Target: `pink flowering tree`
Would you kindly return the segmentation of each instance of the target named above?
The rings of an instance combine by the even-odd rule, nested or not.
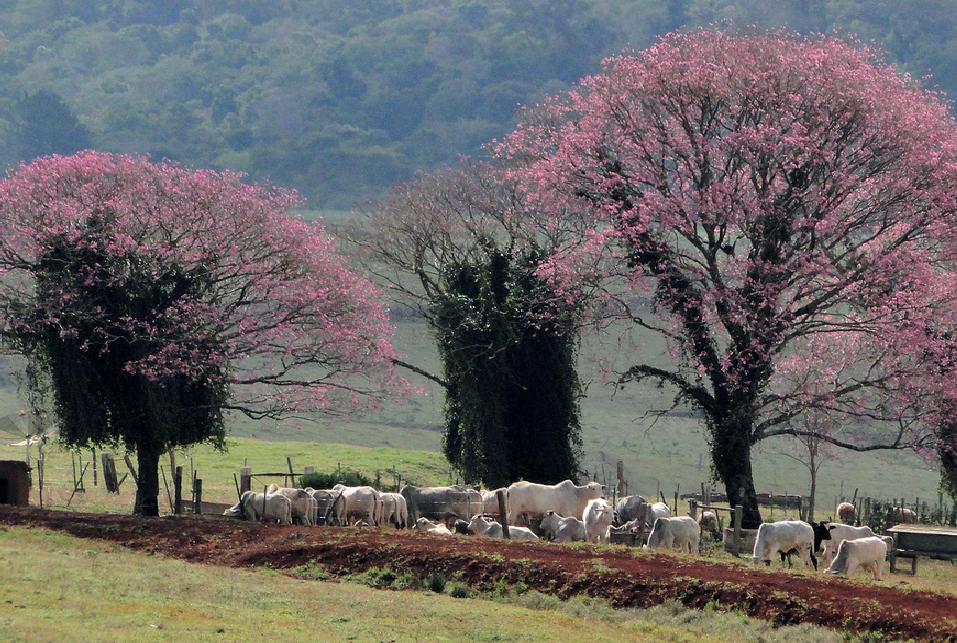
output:
[[[284,214],[297,200],[282,190],[244,185],[236,174],[191,170],[138,157],[85,152],[68,157],[45,157],[23,166],[0,184],[0,331],[7,347],[25,354],[46,376],[62,439],[68,446],[123,446],[136,453],[139,467],[134,514],[158,514],[158,460],[167,449],[203,442],[224,445],[226,412],[241,412],[254,419],[287,417],[311,413],[344,414],[400,393],[406,388],[392,371],[391,327],[374,287],[345,268],[330,237],[318,226],[311,226]]]
[[[554,217],[587,203],[599,220],[589,234],[565,245],[543,272],[572,297],[593,278],[625,287],[607,291],[605,307],[633,322],[640,331],[664,336],[670,351],[664,355],[635,355],[621,382],[651,381],[672,387],[678,400],[695,406],[707,428],[714,470],[734,506],[743,505],[746,528],[760,523],[751,463],[752,447],[760,441],[778,435],[817,437],[833,445],[859,451],[886,448],[934,449],[936,412],[954,389],[947,332],[954,327],[953,249],[957,179],[957,128],[942,101],[887,66],[867,47],[828,37],[801,38],[785,32],[743,34],[704,30],[667,36],[647,51],[606,61],[602,74],[582,80],[580,87],[529,110],[518,129],[497,146],[497,154],[515,166],[514,177],[532,193],[538,208]],[[802,415],[813,411],[815,422],[801,422]]]

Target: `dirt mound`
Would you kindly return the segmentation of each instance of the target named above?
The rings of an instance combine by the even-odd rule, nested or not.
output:
[[[531,589],[565,598],[580,595],[605,598],[618,607],[646,607],[676,600],[692,608],[714,603],[780,624],[812,623],[846,631],[883,633],[886,640],[957,641],[957,597],[921,591],[910,591],[839,578],[812,577],[757,569],[750,566],[671,556],[623,547],[577,545],[572,547],[547,543],[513,543],[474,537],[441,537],[412,532],[356,528],[266,526],[216,518],[184,517],[149,518],[8,507],[0,505],[0,524],[50,528],[80,537],[113,541],[136,550],[145,550],[199,564],[252,567],[268,564],[273,569],[287,569],[308,564],[319,565],[333,575],[361,573],[376,565],[423,578],[435,572],[463,580],[476,589],[489,590],[496,586],[523,583]]]

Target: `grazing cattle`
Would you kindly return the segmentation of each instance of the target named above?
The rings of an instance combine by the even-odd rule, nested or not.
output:
[[[676,548],[682,552],[687,547],[689,553],[699,553],[700,533],[699,526],[696,520],[688,516],[682,517],[665,517],[657,519],[648,538],[647,545],[649,549],[663,548],[668,549]]]
[[[451,530],[444,524],[440,523],[436,523],[424,517],[420,517],[414,522],[412,529],[414,530],[423,531],[427,533],[452,536]]]
[[[409,519],[414,521],[421,517],[453,523],[455,519],[468,520],[476,513],[482,511],[484,505],[481,492],[471,489],[467,489],[458,485],[438,487],[419,487],[412,485],[404,485],[399,493],[406,499]]]
[[[408,515],[406,499],[400,493],[386,492],[380,493],[381,503],[381,516],[379,522],[380,524],[388,524],[400,529],[405,529],[408,525]]]
[[[902,507],[891,507],[887,513],[887,523],[908,524],[913,524],[917,522],[917,517],[915,511]]]
[[[317,521],[319,521],[319,516],[325,524],[342,526],[346,525],[345,500],[341,490],[318,490],[307,487],[306,491],[311,494],[317,503]]]
[[[698,518],[699,532],[701,534],[708,533],[714,541],[720,540],[720,528],[717,516],[713,511],[703,511]]]
[[[836,514],[841,523],[848,524],[854,524],[856,517],[856,510],[854,505],[849,502],[840,502],[836,508]]]
[[[252,521],[262,521],[268,523],[279,523],[285,525],[292,525],[291,501],[283,495],[279,494],[266,495],[251,491],[247,491],[242,494],[238,503],[232,507],[224,511],[224,515],[243,518]]]
[[[646,526],[649,528],[653,528],[655,521],[659,518],[664,518],[671,517],[671,511],[667,504],[663,502],[656,502],[649,506],[646,515]]]
[[[291,503],[291,511],[293,523],[297,522],[305,526],[313,526],[317,524],[318,506],[318,502],[310,493],[305,490],[297,488],[282,487],[274,483],[267,488],[267,494],[273,494],[278,493],[288,498]]]
[[[759,526],[752,558],[753,563],[764,562],[770,566],[771,557],[779,552],[790,554],[792,549],[806,565],[810,563],[817,569],[817,562],[814,555],[815,547],[815,532],[813,527],[804,521],[794,520],[785,520],[772,523],[764,523]]]
[[[603,497],[604,486],[597,482],[592,482],[582,486],[578,486],[568,479],[555,485],[546,485],[522,481],[516,482],[509,486],[507,491],[508,517],[509,524],[529,524],[529,519],[542,519],[549,510],[561,516],[574,517],[582,516],[585,508],[590,500]]]
[[[567,517],[563,517],[552,511],[547,511],[540,525],[545,538],[557,542],[585,541],[587,538],[584,523],[577,518],[571,516]]]
[[[500,514],[500,509],[497,494],[498,491],[502,491],[507,498],[507,489],[503,487],[495,490],[486,490],[480,491],[483,502],[482,512],[484,515],[497,516]]]
[[[604,498],[597,498],[589,501],[583,512],[582,521],[585,527],[587,541],[601,543],[605,541],[605,536],[606,530],[612,526],[614,513],[612,508]]]
[[[351,523],[352,519],[365,521],[372,525],[377,525],[380,511],[381,499],[379,491],[369,486],[350,487],[338,484],[333,487],[333,491],[340,491],[345,501],[344,515],[346,523]]]
[[[815,545],[819,547],[823,543],[823,550],[822,561],[829,564],[841,543],[847,540],[854,540],[875,535],[873,531],[867,526],[856,527],[851,525],[841,524],[827,524],[821,521],[820,525],[826,529],[828,535],[818,543],[818,532],[819,526],[815,526]]]
[[[873,573],[875,580],[880,580],[883,566],[888,550],[888,546],[884,538],[876,536],[871,536],[852,540],[844,540],[838,548],[833,562],[823,573],[828,574],[841,574],[849,576],[853,575],[857,568],[861,567]]]
[[[641,495],[624,496],[618,500],[615,506],[615,525],[618,526],[638,518],[638,512],[641,506],[648,503]]]

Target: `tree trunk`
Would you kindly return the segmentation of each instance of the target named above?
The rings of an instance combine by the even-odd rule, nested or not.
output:
[[[138,444],[136,449],[138,465],[137,478],[137,488],[133,514],[143,516],[159,516],[158,498],[159,494],[159,462],[162,451],[149,442],[145,444]]]
[[[731,508],[741,506],[743,510],[742,527],[748,529],[757,529],[762,522],[756,496],[751,458],[751,445],[749,439],[749,425],[736,418],[729,418],[715,429],[712,447],[712,457],[716,472],[724,484]]]

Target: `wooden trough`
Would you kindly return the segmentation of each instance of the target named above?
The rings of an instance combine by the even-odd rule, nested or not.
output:
[[[900,524],[888,529],[887,533],[893,536],[895,541],[895,547],[888,552],[890,563],[890,572],[896,572],[897,558],[911,558],[911,574],[916,575],[918,567],[918,560],[922,556],[934,559],[950,560],[952,564],[957,556],[957,529],[950,527],[946,527],[911,524]]]

